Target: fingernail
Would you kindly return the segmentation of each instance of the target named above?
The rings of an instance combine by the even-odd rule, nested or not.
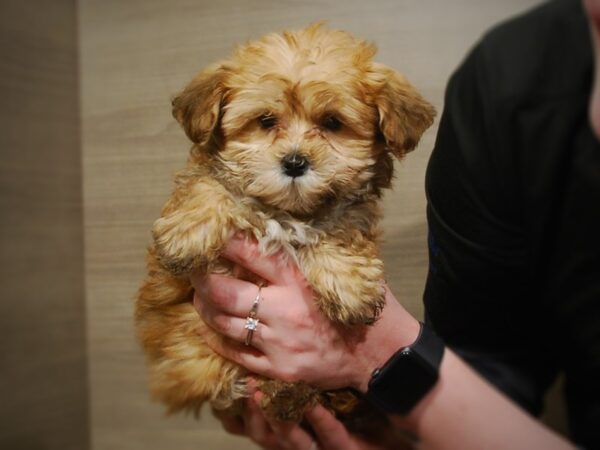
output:
[[[247,385],[251,392],[255,392],[257,389],[257,382],[256,378],[252,377],[253,376],[249,376],[245,379],[247,380]]]

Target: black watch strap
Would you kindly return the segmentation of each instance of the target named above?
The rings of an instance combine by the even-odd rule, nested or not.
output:
[[[444,351],[443,341],[427,326],[421,323],[420,332],[416,340],[412,345],[402,348],[391,357],[382,367],[375,370],[370,381],[366,397],[370,402],[386,413],[404,415],[408,414],[436,383],[439,377],[439,369]]]

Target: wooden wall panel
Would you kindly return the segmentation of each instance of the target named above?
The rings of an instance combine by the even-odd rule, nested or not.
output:
[[[274,1],[246,0],[206,1],[190,0],[86,0],[80,6],[83,139],[87,285],[87,305],[90,345],[91,407],[93,449],[241,449],[241,441],[222,432],[219,425],[207,414],[199,422],[183,417],[163,418],[162,407],[148,401],[144,383],[143,359],[135,341],[131,317],[135,292],[143,275],[144,249],[150,239],[149,230],[171,188],[173,172],[183,165],[190,144],[170,114],[170,98],[205,65],[227,55],[234,44],[274,30],[302,26],[317,20],[328,19],[333,27],[341,27],[378,43],[380,60],[400,70],[441,110],[443,93],[448,76],[482,32],[493,23],[536,4],[539,0],[381,0],[377,1],[351,0]],[[420,317],[422,290],[427,267],[423,177],[435,134],[435,126],[426,135],[418,149],[399,165],[394,191],[386,195],[385,251],[388,279],[399,299]]]
[[[87,382],[86,375],[81,170],[79,129],[76,1],[66,0],[50,2],[3,0],[0,4],[0,306],[0,448],[14,450],[84,450],[88,448]]]

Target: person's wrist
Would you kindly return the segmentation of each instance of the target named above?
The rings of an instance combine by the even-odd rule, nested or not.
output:
[[[370,379],[374,370],[381,367],[401,348],[411,345],[419,335],[420,327],[420,322],[404,309],[386,287],[386,304],[377,322],[368,328],[364,341],[360,347],[360,362],[357,366],[357,374],[352,387],[363,393],[367,392]]]

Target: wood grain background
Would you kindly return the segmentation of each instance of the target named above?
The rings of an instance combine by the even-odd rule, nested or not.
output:
[[[0,449],[21,450],[87,450],[89,433],[86,366],[81,169],[79,130],[77,38],[77,14],[75,1],[37,1],[1,0],[0,6],[0,336]]]
[[[256,448],[248,442],[226,434],[208,412],[199,421],[181,416],[165,418],[163,408],[148,399],[143,358],[134,337],[132,315],[135,293],[144,273],[144,252],[150,239],[149,230],[171,189],[173,173],[184,164],[190,144],[170,114],[170,100],[202,67],[227,55],[235,44],[275,30],[300,27],[321,19],[378,43],[379,60],[401,71],[441,111],[445,84],[450,74],[484,30],[495,23],[530,7],[540,0],[277,0],[89,0],[52,2],[0,1],[1,92],[3,101],[0,119],[0,202],[4,208],[0,228],[2,278],[0,324],[4,338],[0,344],[0,379],[4,398],[0,410],[0,448],[126,450]],[[416,316],[422,316],[421,297],[427,267],[424,174],[438,123],[426,134],[418,149],[398,166],[394,190],[385,196],[385,259],[388,279],[396,295]]]
[[[403,72],[441,110],[446,79],[485,28],[503,18],[527,8],[538,0],[385,0],[369,2],[362,0],[262,1],[254,0],[197,1],[121,0],[89,0],[80,4],[83,141],[88,332],[90,347],[92,441],[94,449],[218,449],[251,448],[250,444],[222,433],[219,425],[206,413],[199,422],[183,417],[164,418],[161,406],[150,403],[145,392],[142,357],[133,337],[131,322],[133,296],[143,273],[143,251],[149,240],[149,230],[171,188],[172,175],[184,162],[190,144],[170,114],[169,99],[206,65],[229,54],[233,45],[275,30],[301,26],[327,18],[331,26],[343,28],[378,43],[380,60]],[[425,233],[423,175],[435,134],[435,127],[428,132],[417,150],[399,165],[394,191],[386,195],[385,244],[384,254],[388,279],[397,297],[414,312],[421,316],[421,296],[427,263]]]

